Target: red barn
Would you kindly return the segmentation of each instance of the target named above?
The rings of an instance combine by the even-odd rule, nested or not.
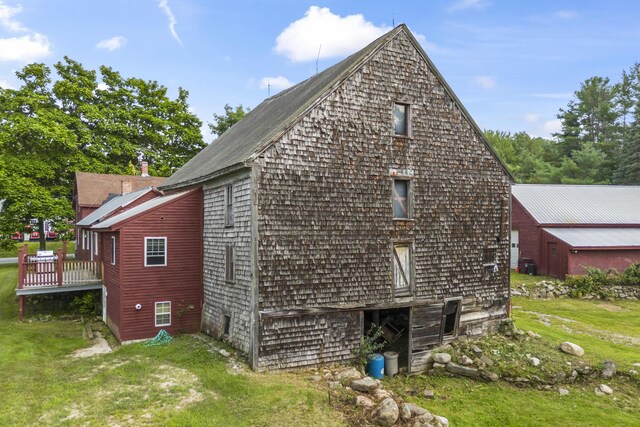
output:
[[[90,230],[100,234],[100,256],[104,265],[103,290],[103,318],[120,342],[125,342],[151,338],[162,328],[173,334],[197,332],[200,328],[203,293],[202,276],[202,242],[203,208],[202,191],[199,189],[163,197],[157,197],[96,224]]]
[[[518,259],[527,259],[534,264],[538,274],[561,278],[567,275],[584,274],[589,267],[622,270],[634,263],[640,262],[640,186],[576,185],[553,185],[519,184],[512,187],[511,245],[512,249],[511,267],[515,268]]]

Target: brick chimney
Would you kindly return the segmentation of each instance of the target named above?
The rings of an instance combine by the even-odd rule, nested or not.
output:
[[[141,176],[143,177],[147,177],[149,176],[148,171],[148,162],[146,161],[142,161],[141,164]]]
[[[122,194],[126,194],[132,192],[132,184],[130,181],[126,180],[122,180],[121,183],[121,190]]]

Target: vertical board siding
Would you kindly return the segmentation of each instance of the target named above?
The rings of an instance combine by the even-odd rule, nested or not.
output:
[[[158,207],[122,225],[120,232],[120,254],[117,259],[120,264],[120,291],[121,309],[120,340],[125,341],[150,338],[156,335],[162,328],[173,334],[197,332],[200,326],[202,298],[202,191],[197,191]],[[167,237],[167,266],[144,266],[144,237]],[[171,301],[171,326],[155,327],[155,302]],[[142,304],[141,310],[136,310],[135,304]]]
[[[519,246],[520,256],[533,259],[539,271],[546,270],[546,264],[541,257],[541,235],[542,231],[537,223],[525,209],[517,199],[512,198],[512,206],[511,229],[519,231]]]
[[[121,289],[120,285],[121,281],[120,275],[121,255],[120,233],[118,231],[109,233],[102,233],[102,247],[99,252],[102,254],[101,259],[104,270],[103,283],[107,290],[107,324],[117,338],[122,341],[120,334],[121,314]],[[111,265],[111,237],[115,236],[116,246],[116,261],[115,265]]]
[[[225,191],[228,181],[218,186],[208,187],[204,189],[204,209],[205,215],[203,235],[204,243],[204,304],[202,318],[202,329],[214,337],[221,337],[223,333],[223,320],[225,315],[230,316],[230,331],[228,339],[234,347],[248,353],[251,347],[251,319],[253,311],[251,304],[251,283],[252,277],[251,264],[251,179],[246,175],[233,181],[233,198],[234,222],[232,227],[225,227]],[[225,249],[226,245],[233,245],[235,258],[235,280],[230,282],[225,280]]]

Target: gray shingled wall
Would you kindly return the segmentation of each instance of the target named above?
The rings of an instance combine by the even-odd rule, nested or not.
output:
[[[266,313],[317,307],[391,303],[395,300],[392,283],[392,240],[412,241],[416,285],[410,299],[438,301],[451,297],[464,296],[460,326],[461,334],[483,333],[504,315],[508,284],[508,212],[509,182],[507,176],[406,37],[402,33],[318,105],[258,159],[261,165],[258,207],[259,309]],[[323,354],[312,348],[318,343],[299,334],[291,318],[285,322],[261,321],[260,366],[283,367],[341,360],[344,356],[338,349],[360,338],[360,325],[347,323],[345,341],[324,342]],[[391,204],[391,168],[412,172],[411,189],[414,215],[411,221],[393,221]],[[392,137],[392,113],[394,101],[411,105],[411,138]],[[499,271],[495,273],[482,266],[484,248],[496,249]],[[301,356],[294,361],[289,354],[293,351]],[[335,351],[336,357],[320,357]]]

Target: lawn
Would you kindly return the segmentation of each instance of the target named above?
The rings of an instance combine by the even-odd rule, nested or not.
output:
[[[15,266],[0,266],[0,367],[2,374],[0,385],[0,425],[167,425],[186,426],[209,425],[233,426],[310,425],[332,426],[344,424],[342,414],[329,407],[326,391],[315,388],[304,374],[259,374],[243,369],[231,369],[229,360],[208,349],[213,340],[202,336],[184,336],[176,338],[168,346],[144,348],[141,343],[121,347],[112,353],[87,359],[74,359],[69,356],[74,350],[89,346],[90,342],[82,337],[81,326],[78,321],[64,320],[17,322],[17,305],[14,292],[17,276]]]
[[[39,242],[33,242],[29,241],[31,242],[18,243],[14,248],[10,249],[0,249],[0,258],[13,258],[17,257],[18,250],[18,246],[22,246],[26,243],[28,244],[30,254],[35,254],[38,249],[39,251]],[[47,241],[46,244],[47,250],[56,250],[62,247],[63,242],[59,241]],[[69,241],[67,244],[67,254],[73,254],[75,249],[75,242]]]

